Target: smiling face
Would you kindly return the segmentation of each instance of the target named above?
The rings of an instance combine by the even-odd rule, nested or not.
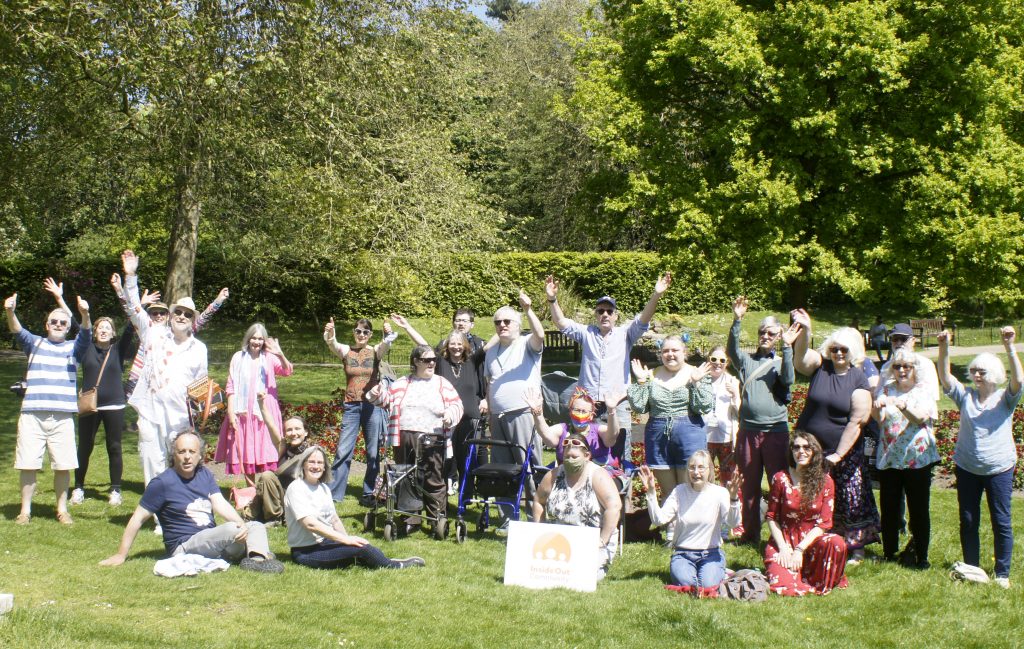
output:
[[[614,306],[607,302],[600,302],[595,308],[595,319],[599,328],[602,333],[607,333],[613,329],[618,319],[618,313]]]
[[[676,338],[668,338],[663,343],[661,351],[661,360],[664,367],[671,372],[676,372],[681,369],[685,361],[686,349],[682,342]]]
[[[696,454],[688,460],[687,469],[690,486],[696,490],[700,490],[707,484],[710,474],[710,467],[704,454]]]
[[[191,332],[192,328],[193,319],[195,315],[194,311],[180,306],[176,306],[170,316],[170,325],[172,332],[178,335]]]
[[[915,382],[915,368],[913,363],[902,361],[897,361],[892,364],[892,372],[897,384],[902,391],[907,391],[912,388]]]
[[[469,314],[463,313],[457,313],[452,321],[453,329],[467,335],[471,331],[475,324],[473,319]]]
[[[769,352],[774,348],[781,333],[781,327],[767,326],[758,330],[758,347],[760,351],[765,353]]]
[[[265,339],[263,335],[259,333],[255,333],[248,341],[248,351],[253,355],[258,355],[263,350],[265,343]]]
[[[850,368],[850,349],[840,343],[836,342],[829,346],[828,350],[830,359],[832,360],[834,367],[837,372],[844,372]]]
[[[500,341],[504,345],[509,344],[519,336],[520,330],[520,323],[519,314],[514,310],[508,307],[503,307],[496,312],[494,316],[494,321],[495,331]]]
[[[47,338],[52,342],[58,343],[63,342],[66,338],[69,330],[70,322],[70,317],[66,312],[60,309],[56,309],[48,315],[45,327],[47,334]]]
[[[303,477],[306,483],[313,485],[319,483],[326,470],[326,459],[323,451],[319,448],[310,453],[310,454],[303,463]]]
[[[437,356],[435,351],[431,349],[429,352],[424,352],[423,355],[413,360],[415,367],[415,374],[417,378],[428,379],[433,377],[436,368]]]
[[[728,360],[724,348],[720,347],[716,347],[709,355],[708,360],[711,366],[710,374],[713,379],[717,379],[724,374],[728,365]]]
[[[810,464],[814,457],[814,448],[806,436],[801,435],[795,437],[790,444],[790,449],[795,465],[800,468],[806,467]]]
[[[307,433],[304,427],[303,421],[298,418],[294,417],[284,421],[284,437],[287,444],[291,447],[298,447],[307,437]]]

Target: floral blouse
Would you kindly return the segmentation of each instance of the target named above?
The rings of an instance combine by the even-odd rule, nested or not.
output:
[[[880,394],[904,399],[909,406],[919,409],[923,406],[928,409],[929,415],[921,424],[914,424],[895,406],[889,405],[882,410],[880,423],[881,433],[876,463],[877,469],[915,469],[927,467],[940,461],[939,455],[933,430],[935,418],[937,414],[934,401],[924,387],[916,387],[907,392],[900,391],[895,384],[889,384],[882,388]]]

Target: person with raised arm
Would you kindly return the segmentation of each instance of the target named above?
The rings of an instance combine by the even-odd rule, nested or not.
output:
[[[20,473],[20,511],[15,520],[16,525],[30,524],[32,501],[37,482],[37,473],[42,467],[44,451],[48,451],[54,475],[57,520],[64,525],[73,525],[73,520],[67,509],[70,471],[78,467],[75,440],[75,415],[77,411],[77,360],[91,342],[91,323],[88,303],[79,296],[77,301],[81,322],[78,337],[72,341],[67,338],[72,316],[61,297],[57,296],[58,307],[49,313],[44,324],[45,337],[37,335],[22,326],[16,314],[18,293],[5,299],[5,310],[9,329],[28,358],[28,362],[17,429],[15,467]],[[47,278],[47,291],[52,287],[62,286]]]
[[[630,379],[630,353],[633,346],[648,329],[660,299],[671,286],[673,276],[667,272],[658,278],[651,295],[643,310],[626,325],[617,325],[619,313],[615,299],[607,295],[597,299],[594,310],[595,324],[583,325],[565,316],[557,300],[560,282],[551,274],[546,279],[545,288],[553,323],[565,335],[581,345],[582,353],[578,384],[597,401],[597,416],[602,419],[607,418],[605,400],[608,395],[625,391]],[[619,404],[616,418],[619,426],[626,434],[626,448],[629,448],[631,424],[628,401],[624,400]]]
[[[734,318],[729,334],[726,351],[740,379],[740,401],[738,430],[736,434],[735,460],[742,479],[741,492],[743,533],[740,542],[757,545],[761,537],[761,522],[762,480],[765,475],[769,478],[786,467],[789,424],[787,407],[790,388],[795,379],[792,344],[796,334],[796,328],[784,333],[783,326],[774,316],[767,316],[759,323],[757,347],[753,353],[744,352],[740,346],[741,323],[749,308],[748,300],[742,295],[733,301]],[[781,355],[776,353],[776,346],[781,337],[783,344]]]
[[[994,539],[994,581],[1000,586],[1008,589],[1013,543],[1011,516],[1013,477],[1017,456],[1012,430],[1013,413],[1021,397],[1024,372],[1014,344],[1016,333],[1012,325],[1001,329],[1001,336],[1010,366],[1009,384],[1006,388],[1000,387],[1006,379],[1005,367],[997,356],[986,352],[975,357],[968,366],[967,373],[974,387],[966,387],[951,374],[949,358],[950,332],[939,332],[938,378],[946,394],[956,405],[960,412],[960,427],[953,458],[955,470],[960,522],[960,541],[965,564],[980,567],[980,548],[979,533],[981,514],[980,506],[982,495],[986,496]]]
[[[397,335],[393,333],[390,324],[385,320],[383,324],[383,340],[373,346],[369,342],[373,334],[372,321],[364,318],[357,320],[353,332],[354,341],[352,345],[338,343],[333,316],[324,327],[323,338],[329,349],[343,361],[346,384],[343,400],[343,412],[335,458],[331,465],[332,479],[330,490],[335,501],[340,502],[345,498],[352,458],[361,428],[364,436],[366,451],[366,469],[359,504],[369,507],[373,504],[373,494],[379,470],[379,445],[385,430],[385,417],[382,410],[364,398],[367,392],[380,382],[379,364],[384,359]]]

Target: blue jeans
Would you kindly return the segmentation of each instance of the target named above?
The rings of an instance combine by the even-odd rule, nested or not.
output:
[[[645,461],[653,469],[685,468],[691,455],[698,450],[707,450],[707,435],[702,417],[696,413],[673,417],[650,417],[645,430]],[[671,430],[667,429],[671,422]]]
[[[341,431],[339,437],[335,459],[331,466],[332,478],[330,488],[334,502],[341,502],[345,496],[352,459],[360,428],[362,428],[366,444],[366,470],[363,486],[363,495],[372,494],[379,471],[378,447],[384,431],[384,411],[368,402],[344,402]]]
[[[346,545],[324,539],[316,546],[296,547],[291,549],[292,559],[297,563],[311,568],[322,569],[345,568],[357,563],[374,568],[383,568],[392,567],[392,562],[376,547],[368,544],[361,547]]]
[[[971,473],[957,466],[955,470],[960,519],[960,540],[965,563],[980,567],[980,546],[979,533],[981,512],[980,507],[982,493],[987,491],[986,496],[994,539],[995,560],[994,573],[996,577],[1009,577],[1013,540],[1011,521],[1011,503],[1013,468],[998,474],[984,476]]]
[[[711,587],[719,585],[725,576],[725,558],[720,548],[713,548],[706,550],[696,550],[676,549],[670,560],[670,571],[673,583],[682,586],[688,586]]]

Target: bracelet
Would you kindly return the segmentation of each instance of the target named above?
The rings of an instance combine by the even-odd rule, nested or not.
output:
[[[557,297],[555,298],[549,298],[546,300],[550,303],[553,303],[557,301]]]

